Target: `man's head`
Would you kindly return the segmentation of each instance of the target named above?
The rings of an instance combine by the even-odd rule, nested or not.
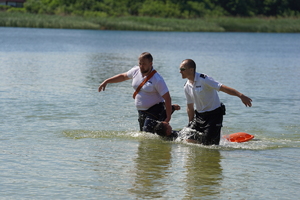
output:
[[[142,53],[139,57],[139,65],[141,73],[146,75],[147,74],[151,72],[153,63],[153,58],[151,54],[147,52]]]
[[[196,63],[191,59],[185,59],[185,61],[184,59],[180,65],[180,68],[179,68],[183,79],[188,78],[188,79],[192,78],[193,80],[196,69]]]
[[[172,131],[172,127],[169,124],[169,123],[162,121],[163,122],[158,122],[156,126],[154,128],[154,132],[159,135],[163,137],[167,137],[171,135]]]

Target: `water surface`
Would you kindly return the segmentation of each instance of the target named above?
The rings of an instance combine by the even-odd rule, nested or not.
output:
[[[299,80],[300,74],[300,34],[238,33],[200,33],[70,30],[15,28],[0,28],[0,134],[0,159],[1,165],[0,194],[3,199],[189,199],[296,199],[299,194],[298,190],[300,182],[299,169],[300,138],[299,134],[300,88]],[[181,79],[178,68],[181,61],[189,57],[196,61],[198,72],[205,73],[225,84],[238,90],[253,99],[253,107],[247,109],[238,98],[220,92],[220,98],[227,106],[227,114],[224,118],[223,135],[242,131],[255,135],[255,139],[246,143],[230,143],[222,140],[219,146],[206,147],[197,145],[164,141],[154,135],[138,131],[137,113],[132,98],[133,91],[130,81],[108,85],[105,92],[97,93],[98,85],[105,79],[119,73],[125,72],[137,63],[138,56],[146,50],[154,55],[154,66],[165,79],[170,90],[173,102],[181,105],[182,110],[174,112],[171,124],[175,130],[187,125],[186,107],[183,86],[186,81]]]

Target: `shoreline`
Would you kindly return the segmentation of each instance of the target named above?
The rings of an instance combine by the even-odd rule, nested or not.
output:
[[[49,15],[12,12],[11,13],[5,12],[0,12],[0,27],[17,27],[40,28],[76,29],[108,30],[120,30],[143,31],[189,32],[254,32],[277,33],[300,33],[300,18],[267,18],[253,17],[249,18],[233,17],[213,17],[209,18],[187,19],[164,18],[142,17],[129,16],[125,17],[91,17],[69,16]]]

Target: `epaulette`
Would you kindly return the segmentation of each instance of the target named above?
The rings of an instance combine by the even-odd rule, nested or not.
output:
[[[185,86],[186,85],[188,81],[186,81],[184,85]]]
[[[204,79],[208,76],[204,74],[200,74],[200,77]]]

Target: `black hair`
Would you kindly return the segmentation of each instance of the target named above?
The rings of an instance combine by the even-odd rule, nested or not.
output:
[[[161,122],[158,122],[156,126],[154,127],[154,131],[157,135],[162,136],[166,136],[166,133],[167,129],[165,125]]]

